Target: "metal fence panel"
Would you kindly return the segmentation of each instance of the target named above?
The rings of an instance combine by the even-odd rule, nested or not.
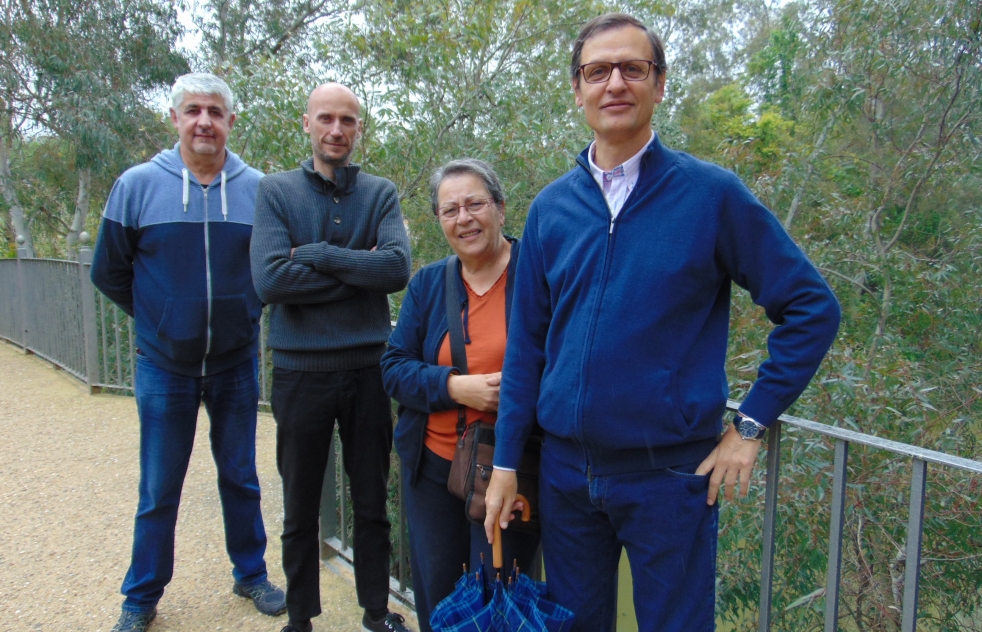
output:
[[[81,292],[78,277],[78,263],[69,261],[34,259],[21,259],[24,287],[24,305],[26,313],[26,334],[28,338],[27,349],[60,367],[86,382],[86,371]]]
[[[18,345],[22,345],[23,339],[21,305],[22,300],[18,272],[19,261],[15,259],[2,259],[0,263],[0,311],[0,337]]]

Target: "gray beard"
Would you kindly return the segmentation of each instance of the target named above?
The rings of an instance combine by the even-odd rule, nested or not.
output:
[[[321,152],[317,146],[313,147],[313,152],[317,158],[324,163],[333,167],[343,167],[348,165],[355,146],[353,145],[344,155],[339,158],[333,158]]]

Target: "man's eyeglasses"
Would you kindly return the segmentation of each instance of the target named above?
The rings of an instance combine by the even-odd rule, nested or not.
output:
[[[437,216],[442,220],[451,220],[457,217],[461,208],[466,209],[469,214],[473,216],[483,213],[494,201],[491,197],[486,199],[472,200],[462,205],[450,204],[444,206],[437,209]]]
[[[623,80],[635,82],[646,80],[649,76],[651,67],[656,65],[653,61],[646,60],[629,60],[618,62],[594,62],[581,65],[579,69],[585,83],[602,83],[607,81],[610,77],[614,68],[618,69]]]

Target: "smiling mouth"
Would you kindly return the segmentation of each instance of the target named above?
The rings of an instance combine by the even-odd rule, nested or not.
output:
[[[465,232],[458,235],[458,237],[462,239],[471,237],[480,234],[481,230],[474,230],[466,232]]]

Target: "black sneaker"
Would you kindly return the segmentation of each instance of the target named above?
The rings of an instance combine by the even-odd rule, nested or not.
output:
[[[413,632],[404,625],[405,619],[402,615],[395,613],[389,612],[380,620],[376,621],[372,621],[366,611],[362,621],[363,629],[369,632]]]
[[[112,632],[144,632],[149,625],[154,619],[157,613],[156,608],[149,611],[141,612],[122,611],[119,619],[116,625],[112,628]]]
[[[262,582],[249,586],[244,586],[235,582],[233,586],[233,593],[238,596],[251,599],[259,612],[271,616],[282,615],[287,610],[284,592],[266,579]]]
[[[308,621],[306,625],[302,626],[291,622],[282,629],[281,632],[312,632],[313,628],[312,624]]]

